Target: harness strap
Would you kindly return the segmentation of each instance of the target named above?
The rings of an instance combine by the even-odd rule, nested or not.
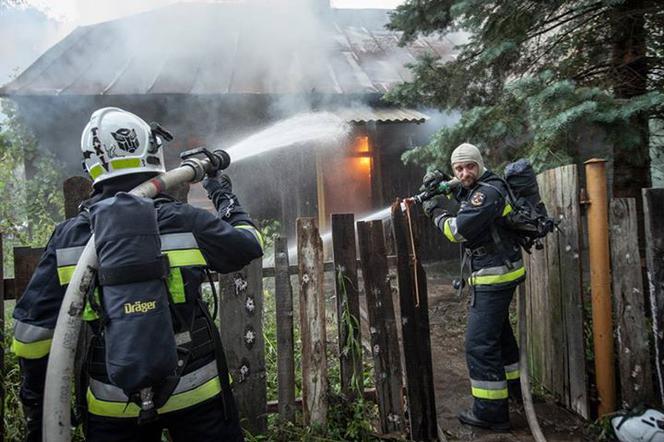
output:
[[[170,269],[169,261],[167,255],[162,255],[157,259],[150,262],[116,266],[104,266],[99,268],[98,273],[99,282],[102,286],[109,285],[113,285],[128,284],[146,281],[166,278],[168,276]]]

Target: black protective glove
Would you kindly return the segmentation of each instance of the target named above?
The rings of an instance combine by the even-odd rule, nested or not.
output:
[[[447,216],[455,216],[453,211],[456,204],[445,196],[439,195],[424,201],[422,205],[423,210],[426,216],[434,220],[442,215]]]
[[[232,183],[230,177],[219,170],[214,176],[204,178],[202,185],[206,190],[210,199],[213,203],[219,214],[220,218],[234,225],[239,223],[254,224],[245,210],[241,206],[237,197],[232,191]]]
[[[430,191],[436,188],[440,182],[449,181],[450,177],[446,174],[438,169],[436,169],[426,173],[423,178],[423,183],[419,191]]]

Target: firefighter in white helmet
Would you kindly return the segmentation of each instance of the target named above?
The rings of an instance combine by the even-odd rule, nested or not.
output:
[[[201,297],[201,287],[208,269],[223,273],[236,271],[262,255],[262,240],[251,219],[239,203],[227,175],[209,178],[202,182],[217,209],[217,214],[174,201],[169,195],[160,194],[153,201],[131,196],[124,192],[165,171],[162,144],[173,137],[155,124],[151,126],[133,113],[110,107],[94,111],[81,137],[84,167],[94,181],[92,197],[83,203],[79,214],[57,226],[30,282],[14,311],[14,338],[12,349],[19,359],[22,375],[20,396],[27,420],[27,441],[40,441],[44,382],[51,341],[62,299],[79,257],[94,228],[97,251],[100,257],[99,286],[87,296],[83,318],[92,338],[87,351],[87,361],[80,376],[84,390],[77,393],[83,414],[87,441],[161,441],[163,429],[168,429],[172,440],[192,442],[216,440],[233,441],[243,440],[218,329]],[[154,361],[162,359],[175,367],[166,379],[151,387],[150,407],[136,398],[125,386],[118,384],[117,367],[107,362],[125,358],[141,362],[141,357],[146,359],[145,367],[155,367]],[[106,244],[116,244],[120,241],[139,255],[147,248],[156,244],[156,262],[138,262],[122,271],[122,267],[103,269],[102,257],[127,254],[125,246],[112,252],[99,246],[106,236]],[[169,289],[161,294],[167,302],[145,301],[127,302],[115,311],[109,311],[113,296],[138,296],[143,292],[130,289],[157,279]],[[149,315],[160,311],[160,323],[149,325],[171,337],[171,353],[159,342],[142,342],[131,320],[150,321]],[[107,342],[112,327],[119,319],[126,328],[129,344]],[[139,215],[137,211],[124,212],[123,203],[147,210],[148,216]],[[105,228],[97,228],[95,215],[109,214],[99,221]],[[118,355],[116,348],[125,348],[134,354]],[[117,201],[117,213],[106,209]],[[152,224],[154,234],[144,228]],[[149,377],[151,372],[135,374]]]

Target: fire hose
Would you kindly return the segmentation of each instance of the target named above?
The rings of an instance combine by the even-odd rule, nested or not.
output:
[[[44,394],[43,415],[43,440],[49,442],[69,442],[71,438],[71,387],[74,376],[74,365],[85,300],[85,296],[95,285],[98,263],[93,234],[82,252],[64,296],[57,320],[48,361]],[[182,163],[179,167],[151,179],[134,188],[129,194],[146,198],[152,198],[158,194],[183,183],[195,183],[201,181],[205,176],[227,168],[230,164],[230,156],[223,149],[210,152],[203,147],[181,153]]]
[[[536,415],[531,395],[528,369],[527,344],[526,310],[525,289],[522,283],[518,289],[519,332],[520,366],[520,381],[522,393],[524,410],[531,433],[536,442],[547,442],[543,434]],[[460,185],[459,180],[453,178],[447,181],[443,180],[431,182],[421,188],[419,193],[411,197],[406,199],[406,201],[415,202],[420,204],[432,198],[442,195],[447,195]]]

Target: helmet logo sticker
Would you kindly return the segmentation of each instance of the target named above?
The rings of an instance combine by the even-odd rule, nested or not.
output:
[[[140,145],[136,132],[134,129],[121,128],[115,132],[111,132],[111,134],[118,144],[118,146],[120,149],[130,153],[134,153],[138,149]]]
[[[99,138],[98,131],[100,130],[96,127],[91,128],[92,138],[92,144],[96,154],[99,159],[101,166],[107,171],[109,170],[108,165],[106,158],[105,152],[102,148],[102,144]]]

